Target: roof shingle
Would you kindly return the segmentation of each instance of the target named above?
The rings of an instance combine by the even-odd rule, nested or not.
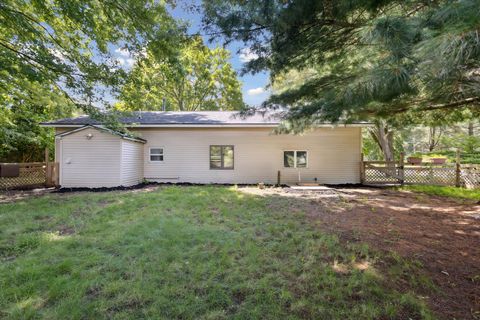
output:
[[[143,125],[274,125],[278,124],[280,119],[278,114],[268,114],[256,113],[255,115],[243,116],[237,111],[209,111],[187,112],[136,111],[131,113],[131,115],[126,117],[120,117],[119,120],[121,123],[130,125],[134,124]],[[61,119],[49,122],[41,123],[45,125],[97,125],[101,124],[96,120],[92,119],[88,116],[81,116],[81,117]]]

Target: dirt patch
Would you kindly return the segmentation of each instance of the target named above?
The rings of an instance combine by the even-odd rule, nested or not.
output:
[[[52,188],[38,188],[40,189],[26,190],[6,190],[8,191],[2,190],[0,192],[0,204],[5,203],[9,203],[23,200],[29,198],[42,196],[52,192],[56,189]]]
[[[459,203],[448,199],[392,190],[368,188],[338,188],[316,192],[274,188],[261,189],[255,188],[243,188],[242,191],[259,195],[274,195],[296,199],[295,203],[313,220],[325,230],[338,234],[344,241],[357,242],[367,242],[372,247],[380,251],[395,252],[408,259],[418,260],[422,265],[422,269],[432,280],[439,292],[431,292],[428,297],[429,305],[439,318],[450,319],[480,319],[480,206],[475,203]]]
[[[58,231],[59,235],[71,235],[75,233],[76,232],[74,228],[70,226],[64,225],[60,226],[60,227]]]

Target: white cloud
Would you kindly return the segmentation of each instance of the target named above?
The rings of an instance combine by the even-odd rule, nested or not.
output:
[[[130,54],[129,50],[125,48],[120,47],[115,50],[116,54],[117,53],[121,56],[125,57],[129,57],[130,55]]]
[[[257,87],[259,88],[250,89],[247,91],[248,95],[255,96],[255,95],[259,95],[265,92],[264,88],[261,87]]]
[[[131,58],[125,58],[120,57],[115,59],[116,63],[121,66],[128,67],[126,68],[132,67],[135,62],[135,59]]]
[[[259,57],[258,54],[254,53],[250,48],[244,48],[240,50],[239,58],[241,62],[245,63],[253,60],[258,58]]]
[[[126,48],[118,47],[119,48],[115,49],[115,54],[116,52],[118,56],[115,60],[118,65],[125,69],[129,69],[130,68],[134,65],[137,58],[145,54],[143,50],[139,54],[135,54],[131,52],[127,49]]]
[[[56,57],[56,58],[62,62],[66,62],[67,60],[67,59],[63,53],[59,50],[55,48],[50,48],[52,49],[48,49],[52,55]]]

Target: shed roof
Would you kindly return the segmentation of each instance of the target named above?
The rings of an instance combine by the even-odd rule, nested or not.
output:
[[[94,125],[84,125],[84,126],[61,133],[56,135],[56,137],[61,137],[69,135],[86,129],[91,128],[101,131],[107,132],[113,135],[119,136],[120,138],[136,142],[145,143],[147,142],[147,140],[129,135],[121,132],[102,127]]]

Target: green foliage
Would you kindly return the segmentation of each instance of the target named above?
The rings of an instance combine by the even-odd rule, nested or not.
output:
[[[443,137],[443,144],[448,145],[452,147],[457,148],[468,153],[475,153],[475,152],[480,154],[480,136],[470,136],[464,133],[458,133],[450,136]]]
[[[36,108],[25,108],[26,110],[19,111],[14,109],[7,114],[3,115],[0,128],[0,139],[1,143],[0,150],[0,162],[25,162],[44,161],[44,151],[47,147],[53,151],[54,130],[40,127],[38,122],[48,119],[39,107]]]
[[[457,199],[464,199],[469,200],[480,201],[480,190],[460,188],[444,186],[430,186],[416,185],[414,186],[406,186],[401,188],[404,190],[425,193],[425,194],[446,197]]]
[[[2,205],[0,213],[0,260],[0,317],[7,319],[43,318],[66,319],[124,319],[141,318],[164,319],[220,319],[227,318],[250,319],[266,318],[271,319],[301,318],[322,319],[360,319],[398,318],[431,319],[432,315],[421,299],[411,292],[406,292],[403,274],[408,274],[411,283],[419,270],[399,259],[384,274],[384,268],[375,269],[375,262],[383,259],[365,245],[345,242],[332,235],[321,232],[304,213],[311,207],[310,201],[288,198],[244,194],[234,188],[216,187],[162,187],[152,191],[132,192],[57,194]],[[354,268],[355,262],[369,261],[369,268],[362,271]],[[402,286],[402,293],[387,283],[391,279]],[[342,265],[342,273],[335,269],[334,265]]]
[[[48,97],[53,94],[68,98],[69,102],[90,111],[94,104],[108,104],[104,99],[105,93],[115,89],[122,81],[125,75],[124,70],[118,67],[110,51],[112,45],[123,45],[134,55],[139,53],[147,46],[160,57],[165,58],[174,56],[182,31],[168,13],[163,2],[129,0],[120,2],[87,0],[83,1],[47,1],[5,0],[0,5],[0,81],[0,105],[6,106],[17,105],[25,102],[30,105],[38,104],[37,98]]]
[[[378,144],[371,136],[369,132],[363,131],[362,134],[362,151],[364,155],[365,159],[372,160],[379,160],[384,159],[384,156]]]
[[[228,61],[230,57],[229,51],[220,47],[211,49],[204,45],[202,39],[198,37],[187,42],[180,50],[179,58],[175,61],[160,61],[149,51],[134,67],[121,91],[121,102],[116,107],[123,110],[162,110],[163,99],[166,98],[166,109],[180,111],[211,110],[235,110],[243,107],[241,87],[234,70]]]
[[[451,163],[455,163],[456,159],[456,151],[444,151],[440,150],[440,151],[431,152],[427,152],[421,153],[419,152],[411,154],[413,156],[418,156],[423,157],[425,161],[431,160],[429,159],[434,158],[447,158],[447,161]],[[461,152],[460,157],[461,163],[468,164],[480,164],[480,152],[466,153],[468,152]]]
[[[304,79],[302,84],[272,95],[265,107],[289,106],[287,117],[295,124],[307,125],[326,120],[335,121],[376,116],[386,118],[399,113],[420,122],[424,119],[426,112],[440,118],[447,113],[462,113],[464,109],[470,109],[473,117],[479,117],[480,81],[478,74],[480,66],[480,46],[478,34],[480,4],[478,0],[427,2],[422,0],[412,1],[378,1],[374,0],[352,1],[262,1],[217,0],[202,2],[206,15],[204,21],[206,29],[225,37],[227,41],[236,40],[242,41],[260,57],[246,65],[245,72],[255,72],[268,69],[274,81],[279,77],[287,78],[292,69],[300,73],[305,70],[316,73]]]
[[[70,116],[73,110],[68,108],[69,104],[67,103],[63,106],[59,105],[65,100],[61,99],[55,105],[15,105],[9,108],[0,107],[0,162],[27,162],[44,161],[44,149],[49,147],[51,160],[53,160],[54,140],[54,130],[51,128],[43,128],[39,126],[40,122],[47,121],[56,118]]]
[[[115,96],[127,73],[116,61],[112,48],[122,46],[136,59],[146,47],[158,59],[174,59],[184,38],[184,28],[176,23],[168,13],[165,2],[145,0],[109,1],[98,1],[94,0],[76,1],[64,0],[52,1],[5,0],[0,3],[0,161],[37,161],[43,159],[43,148],[53,144],[53,130],[38,127],[38,122],[52,120],[59,117],[68,116],[79,110],[101,119],[113,128],[120,126],[111,114],[104,114],[97,108],[109,105],[108,96]]]

